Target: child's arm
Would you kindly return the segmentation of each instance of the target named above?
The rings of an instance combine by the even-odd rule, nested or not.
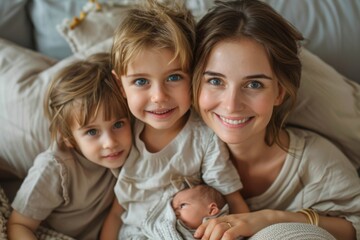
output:
[[[118,235],[122,224],[121,217],[122,212],[124,211],[120,204],[118,202],[116,196],[110,210],[103,224],[102,229],[100,235],[100,240],[116,240],[118,239]]]
[[[241,195],[239,191],[236,191],[232,193],[224,196],[228,204],[230,209],[230,213],[234,214],[235,213],[241,213],[248,212],[250,211],[245,201]]]
[[[41,221],[32,219],[21,214],[15,210],[13,210],[11,214],[7,223],[7,230],[8,238],[9,240],[13,239],[32,240],[36,240],[35,234],[34,234],[39,225],[40,225]]]

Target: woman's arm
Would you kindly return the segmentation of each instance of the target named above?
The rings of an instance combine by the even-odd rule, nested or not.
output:
[[[299,213],[273,210],[261,210],[255,212],[239,214],[233,214],[209,220],[201,225],[197,230],[194,236],[205,240],[209,239],[214,240],[222,239],[223,240],[232,240],[237,238],[235,237],[246,236],[251,236],[264,228],[273,224],[289,222],[307,223],[307,219],[304,214]],[[342,218],[330,217],[321,216],[319,220],[319,226],[326,230],[338,239],[352,239],[356,240],[355,230],[350,222]]]
[[[8,238],[9,240],[13,239],[18,240],[16,239],[31,240],[36,240],[35,234],[34,234],[39,225],[40,225],[41,221],[35,220],[31,218],[25,216],[21,214],[15,210],[13,210],[11,214],[7,223],[7,232]]]
[[[115,198],[109,213],[104,222],[102,228],[100,236],[100,240],[112,240],[110,239],[116,240],[118,239],[118,235],[122,224],[121,217],[122,211],[123,213],[123,209],[121,206],[118,202],[116,196]]]
[[[225,198],[229,206],[231,215],[232,214],[239,213],[245,213],[250,211],[245,201],[241,195],[239,191],[237,191],[230,194],[225,195]]]

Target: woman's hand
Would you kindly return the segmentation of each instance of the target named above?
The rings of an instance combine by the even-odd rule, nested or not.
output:
[[[262,229],[272,224],[279,222],[281,211],[271,210],[262,210],[254,212],[237,214],[233,214],[212,219],[207,221],[200,226],[198,228],[194,235],[195,238],[200,238],[203,240],[233,240],[241,236],[251,236],[253,235]]]

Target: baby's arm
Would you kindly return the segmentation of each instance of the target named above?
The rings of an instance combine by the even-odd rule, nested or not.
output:
[[[248,212],[250,211],[245,201],[241,195],[239,191],[235,191],[235,192],[225,195],[225,198],[229,206],[231,215],[232,214],[237,213],[241,213]]]
[[[122,225],[121,216],[124,210],[118,202],[117,198],[115,198],[111,208],[103,224],[100,236],[100,240],[117,240],[120,229]]]
[[[40,225],[41,221],[30,218],[25,216],[21,214],[15,210],[13,210],[11,214],[7,223],[7,230],[8,238],[9,240],[13,239],[32,240],[36,240],[35,234],[34,234],[39,225]]]

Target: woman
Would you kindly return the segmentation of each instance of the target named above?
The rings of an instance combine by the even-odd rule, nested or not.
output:
[[[299,43],[303,38],[299,33],[269,6],[259,1],[251,0],[216,2],[216,6],[202,18],[197,27],[197,47],[195,55],[194,88],[195,108],[200,112],[203,119],[228,146],[235,166],[241,178],[244,187],[241,191],[249,206],[251,213],[229,215],[208,221],[200,226],[195,233],[195,237],[205,239],[233,239],[239,236],[251,236],[264,228],[276,223],[311,223],[325,229],[338,239],[360,239],[360,182],[355,170],[346,157],[329,141],[309,131],[285,127],[284,122],[295,102],[297,90],[300,84],[301,63],[298,57]]]

